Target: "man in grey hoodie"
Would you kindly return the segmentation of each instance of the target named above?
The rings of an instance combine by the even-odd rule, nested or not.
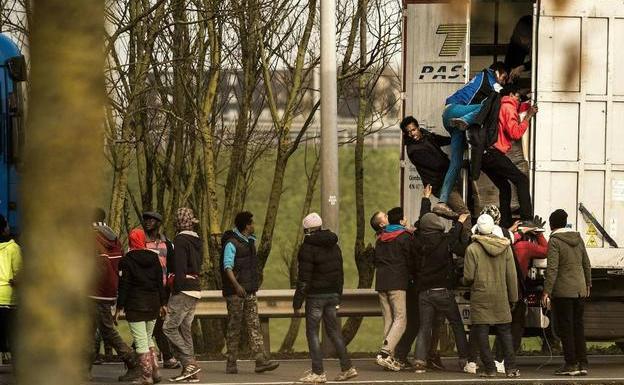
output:
[[[574,376],[587,374],[587,361],[583,319],[585,298],[589,297],[591,286],[591,267],[584,243],[579,233],[567,228],[567,213],[561,208],[552,213],[549,219],[550,225],[552,231],[548,245],[547,268],[542,302],[545,307],[549,306],[551,297],[556,324],[557,333],[561,339],[564,353],[565,364],[554,373],[557,375],[567,375]]]

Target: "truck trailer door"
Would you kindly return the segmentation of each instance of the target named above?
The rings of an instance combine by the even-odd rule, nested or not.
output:
[[[578,210],[578,205],[582,202],[620,245],[624,244],[624,121],[624,52],[620,49],[621,39],[624,34],[624,2],[617,0],[592,1],[572,0],[567,1],[539,0],[538,5],[536,84],[536,97],[539,108],[532,140],[532,163],[535,213],[545,216],[557,208],[564,208],[569,214],[569,221],[582,235],[592,257],[592,265],[617,264],[619,250],[610,249],[593,227],[587,224]]]
[[[443,127],[441,118],[446,98],[466,82],[468,70],[469,19],[470,5],[469,1],[432,1],[404,0],[403,49],[403,116],[413,115],[419,122],[420,126],[437,133],[447,135]],[[402,149],[401,164],[401,204],[405,211],[406,218],[413,222],[418,218],[423,187],[420,176]]]

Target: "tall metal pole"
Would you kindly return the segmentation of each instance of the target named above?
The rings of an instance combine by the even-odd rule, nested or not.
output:
[[[335,0],[321,0],[320,12],[321,30],[321,52],[320,56],[321,62],[321,148],[321,214],[325,227],[337,233],[339,229],[339,219],[338,148],[337,125],[337,86],[335,13],[336,7]]]

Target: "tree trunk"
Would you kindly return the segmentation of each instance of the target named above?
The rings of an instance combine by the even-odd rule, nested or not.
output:
[[[17,345],[17,379],[20,384],[62,385],[81,384],[85,378],[87,365],[84,347],[92,345],[89,293],[92,281],[92,265],[95,259],[91,222],[95,198],[102,194],[104,162],[102,153],[104,114],[104,71],[103,38],[104,2],[96,0],[37,0],[33,6],[37,10],[32,28],[30,55],[32,64],[30,106],[28,129],[29,136],[22,189],[24,231],[21,238],[27,253],[19,287],[20,300]],[[66,198],[71,191],[71,199]]]

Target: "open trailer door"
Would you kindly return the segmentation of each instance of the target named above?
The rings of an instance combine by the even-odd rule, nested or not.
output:
[[[624,115],[624,52],[621,48],[621,40],[624,35],[624,2],[617,0],[590,1],[574,0],[563,1],[539,0],[538,5],[536,82],[536,97],[539,108],[532,143],[535,212],[545,217],[556,208],[564,208],[569,213],[569,221],[583,236],[594,266],[624,264],[623,253],[618,249],[610,248],[593,226],[578,211],[582,202],[620,246],[624,244]]]
[[[421,126],[431,131],[447,135],[441,120],[445,99],[466,82],[466,75],[469,71],[468,64],[470,23],[469,25],[470,1],[430,1],[404,0],[403,49],[402,59],[403,63],[403,116],[414,115]],[[401,162],[401,204],[408,219],[413,222],[418,218],[423,187],[421,179],[418,173],[402,149]]]

